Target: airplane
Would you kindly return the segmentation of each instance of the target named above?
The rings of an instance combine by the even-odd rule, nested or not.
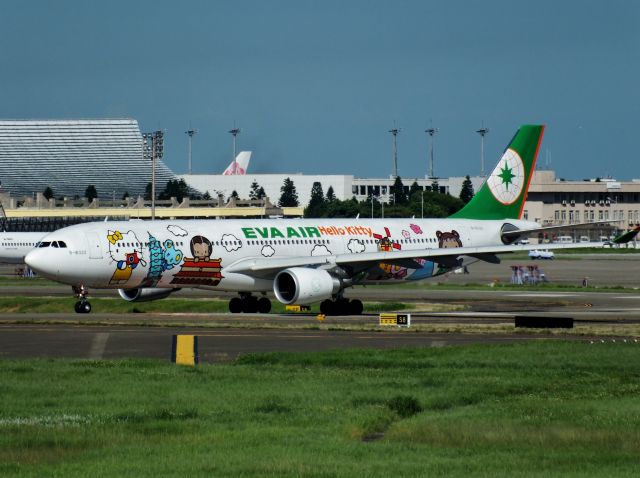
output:
[[[45,232],[2,232],[0,235],[0,263],[23,264],[25,257],[38,243],[47,233]]]
[[[85,223],[64,228],[47,235],[24,261],[40,275],[72,286],[77,298],[75,309],[78,313],[90,312],[91,306],[87,298],[90,288],[118,289],[120,297],[128,301],[144,301],[164,298],[183,287],[239,293],[228,302],[231,313],[268,313],[272,304],[266,294],[272,291],[280,303],[305,305],[320,302],[320,312],[326,315],[362,314],[363,305],[360,299],[344,299],[343,292],[352,285],[424,280],[477,261],[500,263],[497,254],[535,249],[538,245],[515,245],[520,237],[546,229],[535,222],[520,219],[544,130],[544,125],[522,125],[514,136],[491,174],[475,196],[458,212],[447,218],[415,219],[260,219],[238,220],[177,220]],[[548,244],[549,249],[584,247],[576,244]]]
[[[248,169],[248,167],[251,157],[252,151],[241,151],[236,157],[234,161],[232,161],[222,174],[225,175],[245,175]]]

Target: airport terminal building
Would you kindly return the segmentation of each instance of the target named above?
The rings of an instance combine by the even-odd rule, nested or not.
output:
[[[565,225],[569,226],[579,223],[602,221],[613,221],[621,230],[640,223],[640,180],[620,181],[609,179],[576,180],[568,181],[557,178],[555,172],[551,170],[536,170],[532,179],[528,196],[523,212],[524,219],[532,220],[542,225]]]
[[[145,156],[143,138],[136,119],[98,119],[94,120],[0,120],[0,195],[8,208],[6,196],[10,195],[17,205],[24,197],[34,198],[50,186],[56,198],[83,197],[87,186],[94,185],[100,198],[120,200],[126,191],[132,198],[143,195],[146,186],[151,180],[151,160]],[[523,210],[524,218],[546,225],[571,225],[584,222],[613,221],[620,230],[640,223],[640,180],[620,181],[611,179],[573,180],[567,181],[557,178],[553,170],[536,170],[531,183],[529,195]],[[294,182],[302,208],[308,204],[313,183],[321,182],[324,193],[332,186],[336,198],[344,200],[354,197],[359,201],[368,200],[372,195],[387,203],[391,200],[392,178],[358,178],[351,175],[257,174],[231,175],[175,175],[161,160],[156,165],[157,192],[170,180],[183,178],[191,188],[226,201],[235,190],[242,199],[248,199],[253,181],[263,187],[272,204],[278,204],[284,179],[289,178]],[[463,176],[437,179],[440,192],[458,196],[462,186]],[[407,191],[415,180],[422,189],[431,190],[434,180],[429,178],[402,178]],[[477,192],[484,181],[483,177],[471,177],[474,188]]]
[[[32,196],[43,192],[48,186],[52,189],[55,197],[83,197],[88,185],[95,186],[99,197],[120,199],[126,192],[133,197],[143,194],[146,186],[151,180],[151,161],[143,157],[143,140],[137,121],[132,119],[98,119],[94,120],[0,120],[0,178],[2,190],[15,197]],[[161,190],[168,180],[176,179],[173,173],[161,160],[156,163],[156,178]]]

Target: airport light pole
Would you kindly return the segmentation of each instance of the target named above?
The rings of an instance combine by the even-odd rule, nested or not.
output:
[[[476,131],[481,137],[481,170],[480,174],[483,178],[485,176],[484,161],[484,139],[485,135],[489,132],[489,129],[483,126],[483,127]]]
[[[192,129],[194,128],[189,127],[189,129],[184,133],[188,135],[188,174],[191,175],[192,173],[192,142],[193,136],[199,132],[197,129]]]
[[[370,197],[371,197],[371,217],[373,220],[374,214],[374,197],[373,192]]]
[[[424,187],[421,191],[421,218],[424,218]]]
[[[400,131],[400,129],[393,127],[395,128],[390,129],[388,132],[392,134],[393,138],[393,156],[394,166],[393,179],[397,178],[398,176],[398,172],[397,149],[397,136]]]
[[[434,172],[434,136],[438,131],[438,129],[432,127],[425,130],[425,132],[429,135],[430,139],[430,157],[429,170],[428,177],[433,178],[435,177]]]
[[[235,163],[236,159],[236,142],[237,136],[241,131],[241,129],[234,126],[234,128],[228,131],[233,137],[233,152],[232,163]],[[233,170],[233,174],[236,174],[236,167],[234,167]]]

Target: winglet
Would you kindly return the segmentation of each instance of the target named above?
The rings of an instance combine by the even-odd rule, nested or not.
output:
[[[500,160],[476,195],[459,211],[449,217],[468,219],[516,219],[521,217],[524,205],[526,200],[538,153],[544,132],[544,125],[523,125],[515,134],[502,156]]]
[[[630,242],[632,239],[633,241],[640,231],[640,226],[636,226],[636,227],[614,238],[612,242],[616,244],[624,244]]]

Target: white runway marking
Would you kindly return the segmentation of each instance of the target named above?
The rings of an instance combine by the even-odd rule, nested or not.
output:
[[[94,360],[98,360],[102,359],[106,346],[106,344],[110,334],[108,333],[96,333],[93,340],[89,354],[89,358]]]

